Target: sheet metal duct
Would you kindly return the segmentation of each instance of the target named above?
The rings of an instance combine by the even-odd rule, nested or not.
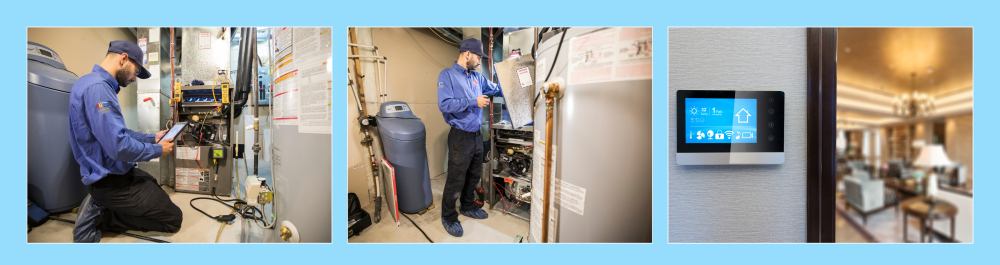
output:
[[[512,125],[516,128],[524,126],[532,122],[532,101],[534,97],[535,84],[533,82],[535,75],[535,61],[530,55],[526,54],[521,57],[501,62],[494,65],[500,85],[504,95],[504,99],[510,116]]]

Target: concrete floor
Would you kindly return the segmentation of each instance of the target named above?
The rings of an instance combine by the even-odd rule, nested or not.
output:
[[[514,243],[515,238],[518,234],[524,239],[520,242],[527,242],[528,222],[521,220],[509,215],[505,216],[499,211],[500,207],[494,208],[497,210],[489,210],[489,205],[483,206],[489,215],[487,219],[477,220],[459,214],[459,220],[463,227],[464,233],[463,237],[454,237],[448,234],[444,229],[441,222],[441,197],[447,175],[442,174],[431,179],[431,184],[435,208],[422,215],[408,215],[427,235],[435,243]],[[386,203],[382,203],[381,223],[375,224],[364,230],[361,234],[348,239],[348,243],[429,243],[426,239],[411,221],[400,215],[399,228],[394,222]],[[374,203],[364,209],[370,214],[374,215]]]
[[[130,233],[160,238],[165,237],[176,243],[211,243],[216,242],[216,237],[222,224],[207,217],[193,209],[189,203],[192,198],[201,197],[205,195],[174,192],[172,187],[161,186],[175,204],[181,209],[184,216],[180,231],[173,233],[130,231]],[[72,243],[72,224],[54,220],[49,220],[44,224],[33,229],[28,235],[28,243]],[[219,239],[219,243],[235,243],[240,241],[241,219],[237,219],[233,224],[226,225]],[[148,243],[146,241],[127,236],[109,232],[103,232],[100,243]],[[202,210],[211,214],[227,214],[231,212],[229,208],[216,202],[203,200],[194,202]],[[62,213],[53,216],[65,219],[76,220],[77,216],[75,213]]]
[[[219,230],[222,224],[205,216],[190,206],[190,200],[199,197],[207,197],[207,195],[176,192],[172,188],[160,185],[162,189],[167,193],[173,203],[181,209],[184,217],[180,231],[173,233],[130,231],[130,233],[158,238],[178,243],[215,243],[218,235],[218,243],[237,243],[241,241],[240,237],[244,219],[238,218],[233,222],[224,226],[220,235]],[[28,243],[72,243],[72,224],[54,220],[49,220],[44,224],[33,229],[28,235]],[[193,203],[208,214],[231,214],[231,209],[217,202],[206,200],[200,200]],[[104,231],[100,243],[146,243],[149,241],[141,240],[128,236]],[[271,242],[265,240],[270,234],[254,224],[250,224],[246,234],[250,237],[246,242]],[[271,176],[271,170],[269,162],[262,160],[258,168],[259,176],[265,178],[268,183],[273,183]],[[238,172],[241,183],[246,178],[247,171],[252,169],[252,164],[246,167],[240,159]],[[61,213],[52,216],[70,220],[76,220],[78,216],[74,213]],[[272,211],[272,204],[267,204],[263,210],[269,215]]]

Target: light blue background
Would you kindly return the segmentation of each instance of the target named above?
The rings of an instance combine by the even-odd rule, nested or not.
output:
[[[996,263],[998,215],[997,163],[977,163],[975,229],[975,244],[948,245],[802,244],[667,244],[667,168],[668,158],[667,136],[671,122],[667,121],[668,26],[974,26],[976,86],[975,135],[989,135],[997,129],[995,113],[999,104],[989,104],[998,95],[997,68],[997,5],[984,1],[783,1],[769,4],[761,1],[562,1],[551,3],[540,1],[354,1],[348,3],[304,1],[240,2],[237,7],[220,1],[42,1],[6,1],[1,19],[5,34],[0,46],[6,100],[0,106],[5,122],[0,145],[5,200],[9,206],[0,220],[1,264],[81,263],[86,264],[160,264],[224,262],[228,264],[381,264],[385,263],[418,264],[522,263],[527,264],[626,264],[636,262],[655,264],[751,263],[836,264],[870,263],[919,264]],[[654,244],[472,245],[347,245],[344,237],[334,234],[334,244],[290,245],[164,245],[142,244],[118,245],[26,244],[23,199],[26,195],[26,84],[25,50],[27,26],[220,26],[330,26],[345,33],[334,35],[334,43],[347,43],[346,27],[350,26],[652,26],[659,52],[654,59],[654,89],[652,101],[656,102],[653,115]],[[334,202],[333,231],[342,231],[345,208],[341,195],[346,191],[346,125],[349,121],[346,93],[333,93],[334,113],[332,160]],[[979,161],[997,161],[998,138],[978,137],[974,157]],[[334,54],[346,55],[345,50],[335,46]],[[334,79],[347,83],[341,71]]]
[[[686,143],[756,143],[757,137],[757,99],[707,98],[686,98],[685,105],[686,132],[684,138]],[[698,138],[698,132],[702,132],[702,139]],[[711,136],[708,131],[714,131]],[[718,134],[724,135],[720,139]],[[692,112],[691,108],[698,109]],[[741,123],[738,121],[746,121]],[[751,137],[743,137],[748,135]]]

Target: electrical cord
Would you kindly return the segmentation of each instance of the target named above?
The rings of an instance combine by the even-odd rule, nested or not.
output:
[[[411,219],[405,214],[401,214],[405,217],[412,223],[413,223],[415,227],[419,230],[430,243],[434,243],[418,225]]]
[[[109,232],[117,233],[119,234],[128,236],[143,240],[145,240],[157,243],[171,243],[171,242],[158,239],[141,235],[134,234],[126,232],[122,232],[108,231]],[[72,224],[76,225],[75,224],[76,222],[71,220],[54,217],[50,216],[49,219],[60,221]]]
[[[566,29],[568,28],[564,28],[558,44],[556,54],[553,59],[552,63],[545,79],[543,83],[548,81],[551,76],[559,56],[564,39],[567,34]],[[533,109],[538,109],[536,104],[541,94],[540,89],[536,94],[536,96],[532,103],[534,105]]]

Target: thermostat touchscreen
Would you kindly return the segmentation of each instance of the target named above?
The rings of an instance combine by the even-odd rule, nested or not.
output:
[[[757,99],[725,98],[685,98],[685,142],[697,144],[702,143],[757,143]]]

